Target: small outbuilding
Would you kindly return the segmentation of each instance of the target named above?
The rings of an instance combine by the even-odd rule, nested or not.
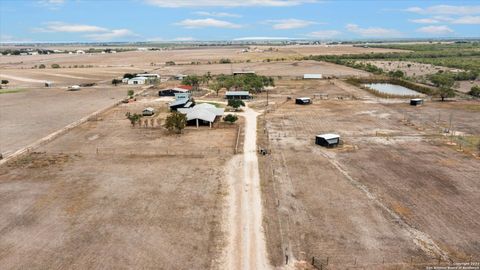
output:
[[[249,92],[247,91],[226,91],[225,99],[248,99],[252,98]]]
[[[301,105],[307,105],[312,103],[311,99],[308,97],[299,97],[301,98],[296,98],[295,103]]]
[[[323,75],[322,77],[322,74],[304,74],[303,79],[322,79]]]
[[[71,85],[73,86],[69,86],[68,89],[70,91],[75,91],[80,90],[80,86],[78,85]]]
[[[325,134],[317,135],[315,139],[315,144],[320,145],[326,147],[335,147],[339,145],[340,141],[340,136],[336,134],[332,134],[328,133],[330,134]]]
[[[151,116],[155,114],[155,110],[153,108],[149,107],[145,108],[142,112],[142,115],[145,116]]]
[[[410,100],[410,105],[415,106],[423,105],[423,99],[417,98],[413,99]]]

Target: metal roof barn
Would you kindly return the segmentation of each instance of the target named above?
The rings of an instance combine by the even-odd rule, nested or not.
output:
[[[316,135],[315,142],[318,146],[319,145],[326,147],[333,147],[338,146],[338,145],[340,142],[340,136],[336,134],[327,133],[327,134]]]

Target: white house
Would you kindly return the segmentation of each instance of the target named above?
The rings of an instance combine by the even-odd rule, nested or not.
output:
[[[148,79],[147,77],[135,77],[133,78],[128,80],[128,84],[133,85],[141,84],[145,84]]]

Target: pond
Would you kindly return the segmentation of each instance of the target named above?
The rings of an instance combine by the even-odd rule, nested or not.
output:
[[[396,85],[388,83],[372,83],[368,84],[363,85],[365,86],[378,91],[385,94],[395,95],[406,96],[422,96],[422,94],[418,92],[408,88],[398,85]]]

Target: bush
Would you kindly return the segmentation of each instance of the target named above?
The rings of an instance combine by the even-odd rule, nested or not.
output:
[[[5,84],[5,85],[9,83],[9,81],[7,80],[1,80],[1,84]]]
[[[238,120],[238,116],[231,114],[226,115],[223,119],[225,122],[229,122],[231,124],[237,121]]]
[[[132,125],[132,126],[136,126],[134,125],[139,121],[142,116],[142,115],[134,113],[134,114],[129,113],[131,112],[127,112],[125,116],[126,116],[128,120],[129,119]]]
[[[182,133],[182,131],[185,127],[186,125],[187,119],[185,114],[177,113],[179,112],[173,111],[168,117],[167,115],[165,126],[168,130],[173,131],[178,134]]]
[[[172,66],[177,64],[173,61],[168,61],[164,64],[167,66]]]
[[[127,78],[130,79],[135,77],[137,75],[135,74],[125,73],[123,76],[123,78]]]
[[[480,86],[476,85],[471,88],[471,89],[468,93],[468,94],[476,97],[480,97]]]
[[[133,90],[129,90],[128,89],[127,94],[130,98],[133,98],[134,92]]]
[[[56,64],[52,64],[51,67],[52,68],[56,68],[54,69],[59,68],[60,68],[60,65]]]
[[[223,58],[219,60],[219,63],[222,64],[228,64],[233,62],[229,59],[227,58]]]
[[[234,108],[236,110],[241,106],[245,106],[245,104],[242,100],[238,99],[230,99],[232,100],[228,100],[228,106],[230,106]]]
[[[37,67],[40,69],[44,69],[47,67],[43,64],[41,64]]]
[[[118,79],[113,79],[112,82],[112,84],[116,86],[117,84],[122,83],[122,80]]]

